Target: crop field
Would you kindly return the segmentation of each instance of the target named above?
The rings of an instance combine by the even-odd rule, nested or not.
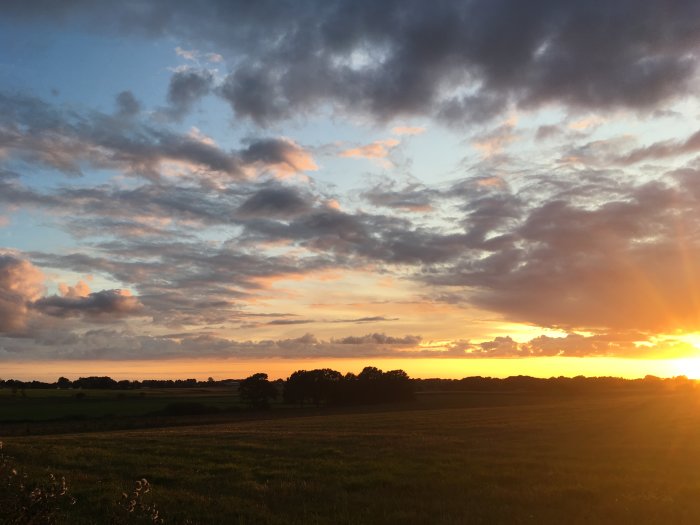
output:
[[[425,396],[411,408],[376,407],[367,411],[311,415],[299,410],[299,416],[168,428],[4,438],[4,451],[35,480],[50,473],[65,477],[75,502],[59,515],[59,524],[151,522],[153,517],[130,514],[117,503],[143,477],[150,483],[150,492],[142,497],[149,510],[155,504],[164,523],[299,523],[413,523],[420,524],[510,523],[700,523],[700,397],[692,392],[680,394],[548,397],[521,395],[477,396],[467,393]]]

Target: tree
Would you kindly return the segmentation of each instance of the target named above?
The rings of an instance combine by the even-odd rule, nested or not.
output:
[[[269,405],[269,400],[276,398],[278,394],[277,389],[274,384],[269,381],[266,373],[256,373],[240,382],[238,390],[240,399],[253,408],[267,408]]]
[[[284,400],[288,403],[297,403],[302,404],[309,400],[317,406],[322,404],[334,402],[338,396],[339,390],[338,386],[343,378],[341,373],[331,369],[317,369],[309,371],[303,370],[294,372],[287,380],[284,385]]]
[[[72,383],[68,378],[61,376],[57,381],[57,386],[59,389],[63,389],[70,388],[72,384]]]

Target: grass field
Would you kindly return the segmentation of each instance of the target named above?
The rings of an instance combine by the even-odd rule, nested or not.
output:
[[[425,523],[700,523],[700,399],[697,394],[683,394],[546,398],[510,394],[503,396],[439,395],[421,399],[414,410],[394,410],[312,416],[136,431],[5,438],[5,450],[36,476],[46,475],[46,469],[66,476],[76,501],[63,523],[108,523],[121,517],[115,501],[140,478],[146,477],[152,485],[151,497],[167,523]]]
[[[242,407],[233,389],[222,388],[150,389],[133,390],[87,390],[83,391],[50,389],[27,389],[22,394],[12,393],[10,389],[0,389],[0,421],[45,421],[64,418],[87,418],[135,416],[141,416],[162,410],[170,404],[185,401],[198,403],[222,410]]]

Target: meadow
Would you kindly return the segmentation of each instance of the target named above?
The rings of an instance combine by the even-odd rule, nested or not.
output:
[[[129,514],[117,504],[123,492],[131,492],[137,479],[146,478],[152,486],[146,501],[157,506],[165,523],[216,523],[323,524],[401,523],[432,524],[500,523],[700,523],[700,393],[689,392],[554,396],[518,393],[482,394],[463,392],[419,395],[415,404],[310,414],[303,410],[265,419],[149,429],[3,438],[5,450],[33,477],[46,476],[48,471],[65,477],[76,502],[61,515],[58,523],[129,523]]]

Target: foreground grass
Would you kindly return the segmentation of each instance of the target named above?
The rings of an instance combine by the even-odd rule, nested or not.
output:
[[[167,523],[565,523],[700,523],[700,400],[693,394],[656,396],[617,396],[613,398],[518,399],[518,403],[474,407],[465,395],[465,407],[333,415],[139,431],[7,438],[4,447],[31,471],[40,476],[47,468],[66,476],[77,501],[64,523],[107,523],[120,517],[115,502],[123,491],[129,491],[136,479],[147,478],[153,486],[152,496]]]

